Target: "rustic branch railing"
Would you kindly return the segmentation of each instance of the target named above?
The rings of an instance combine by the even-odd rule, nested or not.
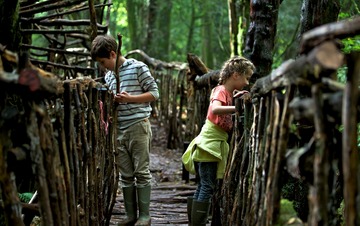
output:
[[[32,214],[41,216],[42,225],[95,225],[109,225],[117,191],[119,173],[117,163],[116,134],[115,130],[117,113],[114,109],[113,95],[100,84],[89,78],[60,81],[57,77],[46,74],[47,77],[42,76],[37,69],[29,68],[18,68],[19,74],[6,72],[2,65],[10,62],[1,62],[0,73],[1,101],[0,138],[1,142],[0,151],[0,180],[2,191],[3,211],[7,225],[25,225],[25,219],[30,209]],[[21,204],[18,194],[23,192],[37,193],[36,202],[28,205]],[[10,52],[1,50],[2,59],[12,59],[14,54],[6,57]],[[18,65],[27,65],[20,61]],[[36,183],[26,183],[32,180]],[[32,176],[27,177],[23,174]]]
[[[356,213],[360,212],[358,194],[359,162],[357,140],[358,109],[360,54],[355,52],[348,55],[342,53],[336,40],[328,39],[316,40],[310,32],[321,38],[326,31],[327,36],[336,38],[336,34],[346,37],[359,33],[357,26],[347,26],[351,24],[359,24],[359,18],[349,21],[326,25],[309,32],[304,37],[312,36],[310,44],[302,43],[303,46],[315,46],[311,43],[317,43],[317,47],[308,50],[295,60],[289,60],[269,75],[257,80],[251,90],[252,104],[242,103],[245,119],[236,116],[235,125],[244,125],[234,131],[235,144],[229,156],[225,177],[214,199],[213,220],[211,225],[275,225],[279,218],[281,190],[290,174],[308,185],[308,199],[302,200],[308,203],[307,221],[308,225],[339,225],[338,210],[343,196],[345,205],[344,214],[346,225],[359,225],[359,219]],[[348,69],[346,86],[340,84],[332,79],[339,68],[345,64]],[[339,127],[343,126],[342,136]],[[330,29],[333,33],[327,34]]]
[[[77,57],[73,57],[78,50],[82,54],[85,50],[89,53],[91,42],[97,34],[106,34],[108,29],[109,21],[105,21],[103,26],[103,15],[106,8],[110,11],[111,2],[104,4],[94,4],[94,1],[86,1],[82,0],[70,1],[63,0],[55,3],[51,1],[38,2],[32,1],[23,1],[20,6],[20,32],[24,37],[20,45],[26,49],[30,50],[32,63],[39,67],[58,75],[63,75],[63,79],[69,79],[84,75],[89,75],[95,78],[96,72],[94,65],[89,54],[85,56],[81,60]],[[47,55],[41,55],[37,54],[38,47],[33,44],[30,37],[34,34],[38,34],[38,38],[43,40],[42,45],[48,42]],[[71,15],[86,10],[90,13],[80,15],[88,15],[90,18],[81,18],[74,20]],[[67,51],[71,48],[76,51]],[[47,15],[39,15],[40,12]],[[59,51],[52,51],[55,49]]]
[[[33,214],[40,214],[43,225],[108,225],[115,200],[119,173],[116,161],[116,112],[111,94],[100,84],[91,79],[78,79],[61,81],[52,73],[47,72],[34,65],[51,68],[61,68],[67,71],[65,78],[76,78],[77,72],[92,74],[96,70],[76,56],[89,57],[87,53],[74,54],[66,49],[70,46],[89,48],[90,36],[94,37],[94,30],[105,32],[109,23],[104,25],[95,19],[94,8],[108,6],[112,4],[93,5],[91,1],[59,1],[55,6],[46,1],[28,5],[23,0],[20,16],[24,34],[42,33],[50,47],[41,49],[26,42],[21,45],[27,49],[48,51],[48,62],[32,58],[32,65],[28,60],[11,53],[0,46],[1,59],[8,62],[0,62],[0,107],[2,116],[0,120],[0,181],[2,189],[4,211],[8,225],[23,225],[28,213],[21,215],[21,209],[29,210]],[[359,225],[359,165],[358,148],[356,144],[359,100],[358,93],[360,58],[359,53],[343,54],[336,39],[359,34],[359,17],[349,21],[326,25],[303,35],[300,58],[285,62],[268,76],[258,79],[251,90],[252,103],[236,101],[236,107],[244,114],[235,116],[235,128],[226,173],[213,202],[213,225],[272,225],[276,223],[280,209],[281,190],[287,178],[291,176],[306,183],[309,207],[306,217],[309,225],[337,225],[337,208],[344,196],[346,226]],[[149,66],[159,86],[161,99],[156,103],[160,120],[168,129],[168,148],[179,148],[181,144],[194,138],[200,130],[205,118],[211,88],[216,85],[218,70],[210,71],[194,54],[188,54],[188,64],[176,62],[169,63],[154,59],[139,50],[133,50],[126,55],[139,54]],[[50,19],[55,19],[54,26],[93,26],[87,31],[71,28],[77,33],[67,34],[65,29],[60,36],[58,30],[48,28]],[[71,21],[61,18],[71,13],[89,9],[93,12],[90,19]],[[37,202],[26,205],[20,202],[17,192],[37,192]],[[333,79],[334,75],[344,64],[348,67],[347,82],[344,86]],[[4,63],[18,68],[17,73],[11,73],[3,68]],[[33,16],[44,9],[50,14],[43,17]],[[25,170],[31,172],[32,178],[21,177]],[[34,180],[36,184],[29,183],[18,185],[19,181]],[[72,7],[58,14],[56,8]],[[75,63],[68,55],[76,55]],[[23,162],[31,162],[30,167]],[[59,45],[64,49],[56,50]],[[183,126],[186,120],[185,132]]]

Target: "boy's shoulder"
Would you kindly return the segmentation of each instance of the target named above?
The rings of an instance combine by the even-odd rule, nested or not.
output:
[[[132,58],[128,58],[128,60],[127,58],[123,64],[124,68],[126,66],[132,65],[139,66],[147,65],[143,62]]]

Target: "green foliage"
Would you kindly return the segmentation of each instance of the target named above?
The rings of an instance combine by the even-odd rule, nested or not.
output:
[[[337,211],[337,213],[340,217],[340,221],[341,221],[340,225],[343,226],[345,225],[344,210],[345,207],[344,200],[343,200],[340,205],[340,206]]]
[[[341,11],[339,14],[339,20],[349,18],[360,14],[359,5],[358,1],[354,0],[342,0],[340,1],[341,7]]]
[[[125,1],[113,1],[113,7],[111,7],[111,13],[110,18],[109,31],[110,35],[111,35],[116,38],[119,32],[122,36],[122,53],[125,54],[129,51],[131,50],[130,45],[130,36],[128,28],[127,12],[126,7]]]
[[[303,182],[288,175],[289,176],[285,176],[286,180],[281,190],[281,197],[284,199],[290,200],[292,202],[292,206],[297,216],[301,219],[306,220],[309,211],[307,207],[308,206],[307,197],[308,192],[309,188],[305,181]]]
[[[292,222],[291,225],[295,225],[294,223],[297,221],[301,221],[299,220],[298,220],[296,212],[293,207],[293,203],[290,201],[286,199],[281,199],[280,208],[280,215],[278,220],[276,224],[276,226],[288,225],[291,221]]]
[[[352,0],[344,0],[342,1],[341,2],[341,11],[338,16],[338,20],[344,20],[353,18],[355,16],[359,16],[360,12],[358,6],[356,2]],[[343,45],[342,51],[345,53],[349,53],[353,51],[360,51],[360,35],[358,35],[354,37],[349,37],[341,40]],[[344,69],[341,73],[345,71]]]
[[[33,197],[33,193],[28,192],[26,193],[20,193],[18,194],[20,201],[25,203],[29,203],[32,197]]]
[[[298,43],[298,29],[300,21],[301,7],[302,1],[300,0],[293,1],[289,0],[284,0],[281,4],[279,10],[278,22],[277,27],[277,34],[275,44],[273,59],[273,68],[276,68],[282,64],[285,60],[290,59],[295,57],[297,53]],[[342,20],[351,18],[360,15],[359,5],[358,1],[352,0],[341,0],[341,10],[338,16],[338,20]],[[360,51],[360,36],[357,36],[348,38],[341,40],[344,45],[343,51],[346,53],[353,51]],[[345,78],[343,72],[347,71],[345,68],[340,71],[340,76],[339,81],[341,81]]]
[[[346,78],[347,68],[348,67],[344,66],[340,68],[339,68],[337,72],[337,80],[342,83],[346,83]]]
[[[360,135],[359,137],[360,131],[360,123],[358,123],[357,126],[357,135],[358,133],[357,140],[357,146],[360,147]],[[342,124],[341,126],[339,126],[338,130],[341,132],[343,132],[344,128]]]
[[[296,57],[297,51],[298,42],[297,42],[299,30],[300,20],[301,5],[302,1],[300,0],[285,0],[280,4],[277,26],[277,32],[275,42],[273,57],[273,63],[272,67],[276,68],[281,65],[283,61]]]
[[[214,59],[215,68],[220,68],[222,64],[229,56],[229,28],[227,2],[222,0],[210,1],[207,3],[209,4],[207,13],[209,13],[211,18],[215,18],[214,19],[207,21],[212,24],[213,29],[205,38],[201,32],[202,27],[201,18],[205,15],[205,10],[201,6],[201,0],[174,0],[171,4],[173,5],[171,13],[170,38],[169,56],[170,61],[178,61],[182,62],[186,61],[187,53],[191,52],[203,59],[206,57],[201,56],[201,49],[202,43],[207,41],[209,36],[215,37],[212,40],[214,49],[210,51],[215,52]],[[114,0],[110,18],[109,33],[116,38],[116,33],[121,33],[123,36],[123,42],[122,49],[123,54],[131,50],[129,29],[128,24],[128,18],[126,6],[126,1],[115,1]],[[162,45],[163,43],[161,39],[161,28],[153,32],[158,35],[154,37],[156,45]],[[164,3],[159,1],[156,7],[160,7]],[[150,56],[162,60],[162,55],[158,56]],[[194,24],[191,28],[191,20],[194,19]],[[157,19],[159,20],[163,19],[160,14]],[[189,37],[192,36],[191,43],[189,43]],[[192,8],[194,11],[194,15],[192,15]],[[145,15],[138,15],[138,17],[142,17]],[[145,39],[146,34],[142,34]]]
[[[188,51],[197,55],[202,59],[206,57],[201,55],[202,51],[201,52],[202,43],[210,39],[207,36],[212,36],[213,48],[211,51],[215,52],[214,59],[215,68],[220,68],[222,64],[229,56],[229,33],[228,24],[229,26],[228,15],[227,2],[222,0],[208,1],[207,11],[201,6],[202,1],[198,0],[174,0],[171,18],[170,51],[170,59],[173,61],[186,61],[186,58]],[[203,26],[201,19],[206,13],[208,13],[212,19],[208,21],[213,28],[211,32],[206,34],[204,38],[202,31]],[[193,27],[191,27],[192,18],[194,23]],[[192,38],[188,44],[190,35]],[[191,13],[192,9],[194,10],[194,14]]]
[[[342,50],[345,52],[343,53],[349,53],[353,51],[360,51],[360,35],[357,36],[343,39],[342,38],[342,42],[344,46]]]

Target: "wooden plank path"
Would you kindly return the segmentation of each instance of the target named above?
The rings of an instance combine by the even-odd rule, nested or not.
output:
[[[187,210],[187,197],[192,195],[194,193],[196,186],[194,185],[185,184],[181,182],[163,182],[152,186],[151,200],[150,207],[150,211],[152,219],[152,226],[162,225],[166,225],[183,226],[188,225]],[[116,200],[110,225],[115,226],[117,222],[124,218],[125,212],[123,202],[123,197],[120,193],[116,199]]]

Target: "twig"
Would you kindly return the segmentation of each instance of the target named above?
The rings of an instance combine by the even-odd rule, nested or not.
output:
[[[115,70],[116,86],[116,94],[120,92],[120,83],[119,68],[118,70],[119,64],[119,58],[121,54],[122,39],[122,35],[119,33],[117,34],[118,40],[118,45],[116,53],[116,57]]]

